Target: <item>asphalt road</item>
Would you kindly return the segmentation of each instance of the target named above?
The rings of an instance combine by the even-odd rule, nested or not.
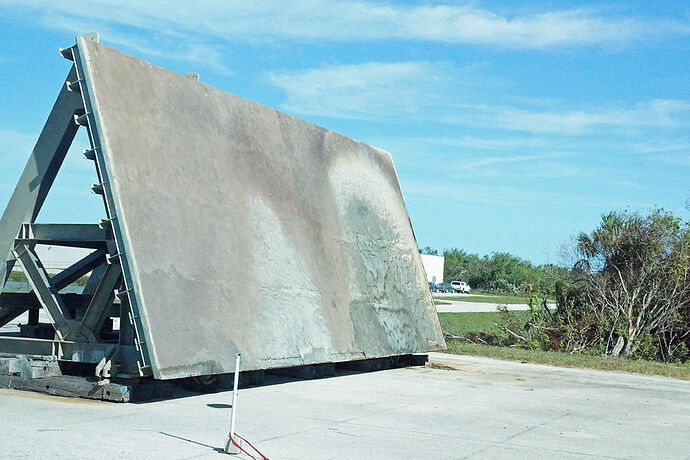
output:
[[[612,459],[689,458],[690,442],[686,429],[690,424],[690,383],[671,379],[599,371],[566,369],[432,353],[432,364],[440,368],[407,368],[359,374],[346,374],[321,380],[293,381],[240,390],[237,430],[271,459],[442,459],[605,458]],[[11,390],[0,390],[1,421],[0,458],[31,458],[73,459],[78,458],[224,458],[216,451],[224,445],[229,427],[231,393],[225,392],[140,404],[119,404],[59,398]]]

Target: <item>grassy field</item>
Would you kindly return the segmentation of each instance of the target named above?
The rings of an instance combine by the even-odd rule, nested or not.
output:
[[[483,303],[504,304],[527,304],[529,300],[528,298],[517,296],[501,296],[497,295],[493,296],[479,295],[463,295],[459,297],[457,296],[441,296],[443,295],[434,297],[435,299],[444,300],[448,300]]]
[[[441,324],[443,330],[452,334],[464,336],[470,333],[479,333],[484,332],[492,334],[496,334],[500,332],[493,323],[499,321],[501,315],[497,312],[468,312],[466,313],[439,313],[439,317]],[[523,320],[527,321],[529,317],[529,311],[515,311],[510,313]]]
[[[455,340],[447,342],[448,348],[447,352],[455,354],[487,357],[496,359],[525,362],[572,368],[581,368],[628,372],[649,375],[657,375],[671,377],[690,381],[690,363],[681,365],[651,361],[609,357],[582,355],[507,347],[500,347],[466,343]]]
[[[657,375],[671,377],[690,381],[690,363],[679,365],[653,361],[635,360],[617,357],[607,357],[542,351],[511,347],[502,347],[468,343],[458,340],[447,340],[448,353],[487,357],[496,359],[525,362],[564,367],[619,371],[650,375]],[[495,333],[499,332],[493,324],[501,318],[498,312],[478,312],[476,313],[440,313],[439,317],[443,330],[454,335],[465,336],[469,333],[478,333],[482,332]],[[529,317],[529,312],[525,311],[512,312],[525,322]]]

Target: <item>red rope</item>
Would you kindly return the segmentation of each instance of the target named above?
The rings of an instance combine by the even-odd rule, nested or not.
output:
[[[235,436],[243,441],[251,447],[261,458],[261,460],[270,460],[264,455],[254,446],[247,440],[241,436],[236,433],[235,432]],[[260,460],[248,452],[235,441],[231,433],[230,432],[229,437],[233,445],[234,445],[243,452],[250,457],[255,460]]]

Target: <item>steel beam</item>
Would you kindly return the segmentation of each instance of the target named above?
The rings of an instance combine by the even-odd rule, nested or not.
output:
[[[77,132],[78,128],[73,119],[75,113],[83,112],[83,102],[80,94],[69,91],[65,84],[62,88],[50,114],[4,212],[0,221],[0,262],[10,259],[14,240],[22,224],[28,222],[34,222],[40,210]],[[0,263],[0,281],[5,280],[14,263],[11,259],[8,264]],[[76,78],[76,71],[73,66],[66,80],[73,82]],[[11,157],[15,152],[8,152],[4,154]]]
[[[91,302],[91,300],[99,285],[107,267],[107,264],[102,264],[95,268],[91,274],[89,279],[82,293],[82,299],[81,303],[77,308],[75,318],[79,320],[83,317],[86,310]]]
[[[0,336],[0,353],[7,355],[55,356],[58,360],[95,364],[99,363],[104,358],[108,359],[117,353],[123,362],[135,367],[139,353],[134,346],[129,346],[113,344],[78,342],[18,337],[10,337]]]
[[[2,327],[22,314],[28,309],[24,307],[14,308],[0,307],[0,327]],[[0,352],[2,352],[1,348]]]
[[[130,309],[128,300],[125,298],[120,300],[120,310],[119,333],[119,345],[132,345],[134,342],[134,328],[130,314]]]
[[[132,313],[132,320],[135,344],[140,353],[140,360],[136,363],[141,375],[152,375],[150,348],[148,344],[150,337],[145,317],[135,293],[135,287],[134,274],[130,267],[129,257],[127,253],[129,249],[125,236],[119,223],[118,207],[108,171],[106,157],[102,147],[101,135],[105,133],[104,129],[97,115],[97,104],[92,93],[93,83],[92,76],[89,72],[88,58],[81,53],[88,44],[99,39],[91,35],[85,34],[76,38],[77,43],[71,53],[78,79],[81,81],[80,88],[85,112],[88,114],[87,132],[89,136],[99,182],[102,186],[102,195],[108,219],[98,224],[110,229],[114,235],[114,245],[109,242],[108,249],[110,254],[117,254],[118,261],[122,269],[122,278],[124,291],[127,295],[129,307]],[[92,155],[84,155],[88,158]]]
[[[79,323],[71,319],[69,311],[58,293],[58,291],[51,283],[50,277],[32,248],[24,243],[14,249],[13,253],[16,259],[20,264],[31,286],[43,308],[45,308],[51,317],[58,336],[62,341],[75,335],[80,327]]]
[[[55,356],[55,351],[54,342],[50,340],[19,337],[10,337],[0,336],[0,353],[7,355],[23,355],[46,356]]]
[[[96,249],[105,247],[107,239],[109,238],[108,231],[97,224],[46,224],[24,223],[21,228],[19,239],[38,244],[90,248]]]
[[[38,310],[42,307],[34,292],[3,292],[0,296],[0,307],[12,310],[21,309]],[[60,297],[69,309],[73,305],[77,305],[79,301],[83,298],[83,294],[70,293],[65,294],[60,294]]]
[[[52,277],[51,282],[54,287],[59,291],[68,286],[80,278],[106,262],[106,254],[104,250],[97,250],[83,258],[74,264]]]
[[[104,274],[94,294],[81,322],[82,327],[86,328],[94,333],[94,335],[98,335],[103,323],[110,313],[110,308],[114,299],[114,290],[120,281],[122,274],[121,268],[119,264],[108,264]]]

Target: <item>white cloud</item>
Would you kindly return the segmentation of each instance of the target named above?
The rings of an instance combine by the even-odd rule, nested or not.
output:
[[[653,100],[642,103],[630,108],[623,107],[595,110],[549,111],[533,111],[509,107],[486,107],[485,111],[494,124],[507,129],[540,133],[578,134],[589,131],[614,127],[625,129],[646,128],[654,127],[663,128],[690,127],[690,102],[678,100]],[[461,122],[462,116],[455,120]]]
[[[598,197],[594,201],[591,195],[574,195],[565,191],[545,191],[541,189],[532,189],[521,186],[493,184],[487,185],[460,181],[432,183],[427,180],[406,180],[402,185],[406,199],[413,196],[417,199],[434,203],[442,196],[448,202],[459,201],[477,203],[493,207],[515,206],[530,207],[537,203],[550,206],[560,206],[566,203],[572,208],[590,208],[595,201],[598,206],[612,209],[628,207],[631,203],[611,198]],[[635,203],[637,207],[647,203]]]
[[[630,106],[613,105],[595,109],[549,110],[549,107],[567,105],[558,101],[545,101],[536,109],[496,104],[480,104],[473,102],[472,89],[482,79],[481,75],[472,75],[477,81],[471,82],[463,74],[468,68],[475,72],[473,65],[461,70],[444,63],[422,62],[400,62],[396,63],[369,62],[360,64],[336,65],[296,71],[269,73],[269,82],[286,92],[286,99],[281,108],[303,116],[320,116],[357,119],[414,118],[440,123],[482,127],[520,132],[569,136],[614,129],[631,132],[649,128],[669,129],[690,127],[690,100],[657,99]],[[501,148],[502,141],[473,142],[477,148]],[[502,147],[515,147],[514,142],[525,144],[535,141],[526,139],[512,139],[513,144]],[[472,139],[454,139],[455,143],[471,143]]]
[[[504,48],[539,49],[560,46],[601,44],[618,45],[660,36],[690,34],[690,26],[672,19],[648,20],[632,17],[606,15],[595,9],[569,9],[509,14],[467,4],[430,4],[418,6],[392,3],[377,3],[369,1],[348,1],[306,0],[289,4],[276,0],[258,2],[226,1],[188,2],[184,1],[148,2],[125,0],[113,4],[104,0],[88,2],[88,8],[74,8],[72,4],[44,0],[31,3],[5,0],[3,4],[42,12],[48,22],[58,18],[70,18],[76,22],[95,21],[105,26],[122,26],[152,33],[157,36],[178,36],[186,39],[211,38],[233,42],[283,40],[307,41],[320,40],[355,42],[379,40],[402,40],[489,45]]]
[[[49,17],[45,16],[42,20],[43,24],[49,27],[70,31],[76,35],[89,31],[99,32],[101,39],[110,45],[119,46],[142,55],[153,57],[161,57],[177,61],[187,62],[214,70],[225,75],[232,73],[225,62],[226,58],[220,47],[216,44],[211,44],[194,37],[186,37],[182,39],[169,33],[161,33],[156,31],[144,32],[137,30],[119,31],[117,27],[111,27],[106,20],[57,15]]]
[[[513,165],[518,163],[533,162],[539,160],[559,158],[563,158],[565,155],[558,153],[545,153],[541,154],[508,156],[502,156],[482,157],[463,162],[463,168],[472,169],[484,168],[490,166],[496,166],[502,164],[509,164]]]
[[[425,62],[404,62],[392,63],[370,62],[361,64],[340,65],[288,72],[273,72],[268,75],[269,82],[285,91],[288,99],[280,106],[285,110],[303,115],[366,119],[381,118],[396,114],[404,116],[419,115],[421,110],[439,103],[439,97],[437,93],[425,90],[424,86],[432,83],[443,84],[444,77],[437,67]]]
[[[510,150],[518,148],[527,148],[532,149],[542,147],[549,145],[546,138],[540,137],[500,137],[502,138],[490,137],[463,136],[461,137],[419,137],[414,139],[414,141],[435,145],[450,147],[465,148],[476,150]]]

